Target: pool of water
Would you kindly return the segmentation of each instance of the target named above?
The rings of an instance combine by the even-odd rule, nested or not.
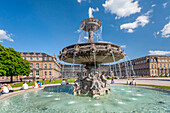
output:
[[[170,92],[166,92],[162,91],[148,89],[135,87],[119,86],[111,86],[111,93],[98,99],[98,100],[87,97],[76,96],[72,95],[72,90],[73,90],[72,86],[69,86],[65,88],[61,87],[50,87],[43,90],[34,91],[21,94],[8,98],[4,100],[0,101],[0,113],[11,113],[9,112],[18,113],[22,112],[27,113],[47,113],[62,112],[66,113],[71,112],[81,113],[90,112],[94,112],[98,113],[100,112],[104,113],[109,112],[135,112],[156,113],[160,112],[163,113],[170,112]]]

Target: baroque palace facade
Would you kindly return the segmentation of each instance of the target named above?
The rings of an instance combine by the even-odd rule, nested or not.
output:
[[[117,74],[128,75],[126,74],[134,76],[133,75],[135,74],[137,76],[169,76],[170,72],[170,67],[169,69],[170,63],[170,56],[144,56],[146,57],[142,57],[135,59],[127,61],[126,64],[123,62],[122,62],[118,64],[113,65],[112,68],[113,70],[114,68],[117,72]],[[121,72],[120,70],[121,67]]]
[[[57,59],[55,55],[51,56],[45,53],[27,52],[21,52],[21,57],[24,59],[28,60],[30,62],[30,66],[31,72],[29,76],[29,77],[44,78],[44,77],[47,78],[56,78],[60,76],[61,76],[61,67],[59,63],[58,64]]]

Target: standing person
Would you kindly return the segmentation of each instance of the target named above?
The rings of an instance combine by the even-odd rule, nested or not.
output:
[[[20,82],[22,82],[22,78],[20,76]]]
[[[66,85],[65,80],[63,78],[61,85]]]
[[[45,85],[45,78],[43,78],[43,85]]]
[[[114,79],[112,77],[111,82],[111,84],[114,84]]]

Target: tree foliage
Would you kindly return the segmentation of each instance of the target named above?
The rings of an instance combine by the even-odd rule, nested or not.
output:
[[[6,48],[0,45],[0,76],[11,76],[11,82],[13,82],[13,76],[24,75],[29,75],[30,71],[30,63],[26,60],[21,57],[20,53],[16,51],[12,48]]]

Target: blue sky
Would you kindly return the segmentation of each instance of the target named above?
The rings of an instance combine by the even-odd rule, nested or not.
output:
[[[18,51],[23,52],[44,52],[50,55],[54,54],[58,55],[61,50],[66,46],[73,44],[78,43],[80,33],[76,31],[79,29],[80,23],[82,20],[89,17],[89,8],[93,8],[92,15],[96,18],[101,19],[103,28],[102,35],[103,41],[107,41],[122,46],[127,54],[131,59],[149,55],[149,54],[164,55],[170,55],[170,2],[167,0],[125,0],[58,0],[0,0],[0,44],[6,47],[11,47]],[[97,7],[100,11],[94,11]]]

